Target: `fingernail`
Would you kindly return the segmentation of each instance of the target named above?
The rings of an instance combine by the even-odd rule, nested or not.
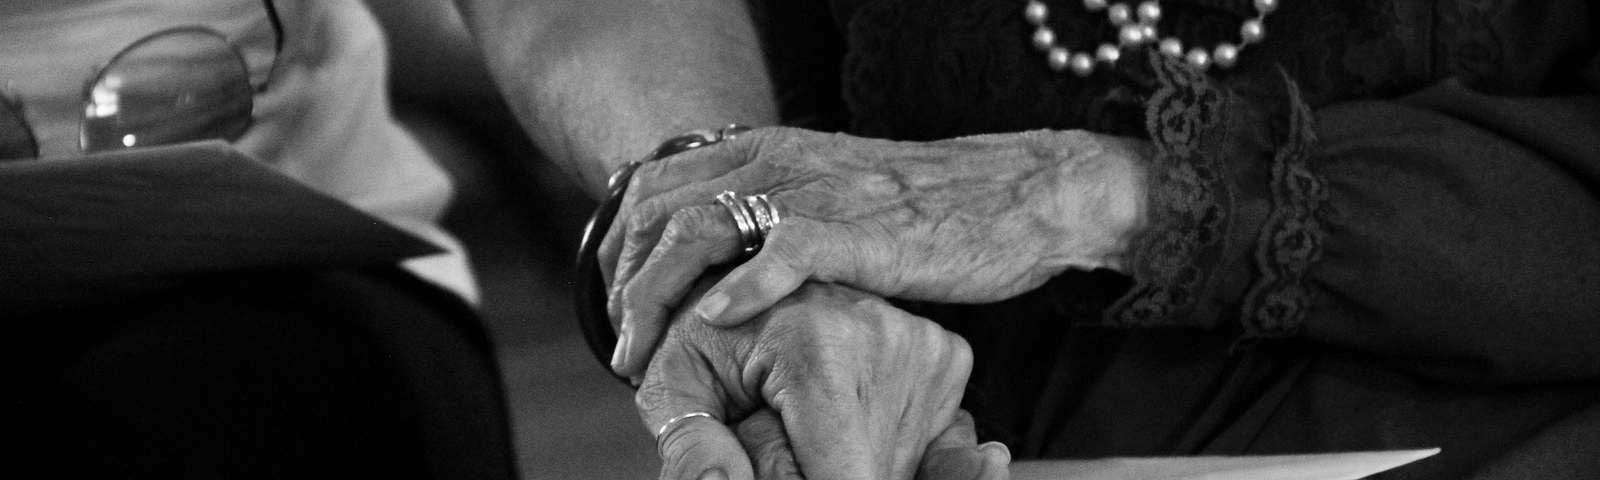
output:
[[[719,468],[713,468],[703,473],[699,478],[701,480],[727,480],[728,478],[725,472]]]
[[[998,442],[988,442],[978,446],[979,449],[989,456],[998,458],[1004,464],[1009,464],[1012,458],[1009,449],[1005,444]]]
[[[704,320],[709,321],[715,320],[727,307],[729,303],[729,298],[727,294],[723,292],[717,292],[703,298],[697,307],[695,313]]]
[[[618,370],[626,363],[628,349],[631,338],[630,329],[625,325],[621,331],[610,363],[613,370]]]

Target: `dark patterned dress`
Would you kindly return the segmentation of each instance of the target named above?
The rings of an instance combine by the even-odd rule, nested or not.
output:
[[[1384,478],[1600,478],[1600,39],[1600,6],[1584,0],[1288,0],[1266,20],[1266,40],[1245,50],[1235,68],[1201,73],[1156,54],[1133,53],[1087,78],[1053,72],[1032,45],[1023,0],[759,1],[756,10],[786,123],[871,137],[918,140],[1035,129],[1082,129],[1151,139],[1161,155],[1150,163],[1152,221],[1136,240],[1125,272],[1070,272],[1021,297],[994,305],[906,305],[967,336],[979,357],[965,405],[978,417],[983,436],[1006,442],[1019,457],[1276,453],[1443,447],[1442,453]],[[1249,0],[1167,0],[1160,27],[1193,46],[1236,40],[1239,23],[1255,13]],[[1103,13],[1088,13],[1077,0],[1052,0],[1050,24],[1064,46],[1079,52],[1116,38]]]

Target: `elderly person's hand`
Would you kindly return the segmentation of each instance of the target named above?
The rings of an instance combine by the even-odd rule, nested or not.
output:
[[[656,433],[663,464],[662,479],[729,478],[786,478],[797,471],[809,479],[909,479],[922,467],[923,478],[971,480],[1005,478],[1009,455],[997,444],[980,448],[974,444],[969,421],[957,409],[971,368],[971,353],[964,340],[931,322],[904,312],[871,295],[842,286],[808,284],[766,312],[737,328],[719,329],[700,321],[675,321],[656,354],[635,398],[646,426]],[[702,411],[715,417],[684,416]],[[725,422],[737,426],[738,435]]]
[[[843,283],[886,297],[978,304],[1006,299],[1032,289],[1069,268],[1119,267],[1118,256],[1144,216],[1144,160],[1152,149],[1146,142],[1085,132],[1042,131],[978,136],[923,143],[886,141],[786,128],[769,128],[746,133],[733,141],[687,152],[641,167],[601,251],[603,269],[613,273],[611,307],[621,337],[612,364],[620,375],[638,375],[665,325],[668,312],[691,310],[700,318],[718,326],[735,325],[762,311],[808,280]],[[724,190],[746,195],[766,193],[780,216],[759,253],[727,276],[690,309],[683,296],[707,267],[737,259],[742,242],[731,214],[711,199]]]
[[[1009,480],[1011,453],[1001,443],[993,442],[976,447],[976,434],[972,417],[966,411],[958,411],[954,422],[928,446],[916,471],[916,480]],[[742,446],[749,455],[756,480],[804,480],[796,460],[780,417],[771,409],[761,409],[737,424],[734,429]]]

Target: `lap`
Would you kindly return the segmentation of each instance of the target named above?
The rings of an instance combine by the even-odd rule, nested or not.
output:
[[[1004,441],[1019,458],[1094,458],[1108,456],[1270,454],[1444,447],[1440,455],[1392,474],[1397,478],[1532,478],[1523,473],[1560,464],[1566,473],[1546,478],[1593,478],[1600,469],[1592,425],[1600,425],[1600,381],[1553,384],[1489,385],[1446,384],[1408,374],[1378,358],[1299,339],[1243,341],[1238,330],[1162,329],[1117,329],[1089,326],[1102,302],[1083,297],[1077,307],[1037,292],[1011,301],[980,307],[943,307],[928,314],[968,337],[975,353],[975,367],[966,402],[978,423],[980,439]],[[1550,462],[1551,457],[1582,460]]]
[[[510,477],[510,456],[504,404],[489,342],[470,309],[453,297],[393,268],[389,269],[236,273],[195,280],[146,298],[82,308],[66,305],[46,315],[14,320],[7,368],[22,385],[9,415],[30,441],[35,460],[45,473],[214,478],[391,476],[396,477]]]

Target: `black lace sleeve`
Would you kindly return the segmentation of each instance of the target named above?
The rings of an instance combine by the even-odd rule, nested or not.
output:
[[[1150,224],[1134,238],[1125,270],[1136,281],[1132,289],[1109,308],[1103,322],[1109,326],[1132,327],[1178,326],[1211,327],[1235,317],[1249,337],[1274,337],[1294,334],[1304,319],[1310,300],[1304,277],[1309,266],[1318,258],[1323,235],[1314,214],[1326,197],[1324,182],[1306,167],[1316,144],[1309,109],[1300,98],[1295,83],[1282,73],[1271,89],[1282,93],[1267,99],[1242,97],[1176,61],[1157,55],[1148,57],[1155,88],[1146,101],[1146,129],[1159,154],[1151,164]]]

